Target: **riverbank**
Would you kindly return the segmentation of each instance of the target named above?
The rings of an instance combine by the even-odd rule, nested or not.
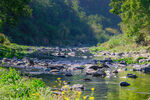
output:
[[[16,70],[11,68],[8,70],[1,68],[0,69],[0,78],[1,76],[0,83],[0,99],[23,100],[78,100],[84,100],[88,99],[90,100],[94,100],[94,96],[93,98],[91,93],[91,96],[83,96],[81,91],[73,90],[71,90],[69,86],[65,83],[67,82],[61,80],[61,78],[57,78],[55,86],[57,83],[60,87],[64,85],[64,88],[61,90],[60,90],[56,88],[52,90],[52,88],[45,85],[45,83],[39,79],[35,78],[30,78],[26,76],[21,76],[21,74],[17,71]],[[91,90],[94,91],[94,88]]]
[[[9,68],[11,65],[11,68],[15,68],[20,71],[23,75],[30,77],[40,78],[45,82],[46,86],[52,87],[50,88],[54,90],[60,90],[54,93],[61,94],[63,85],[56,85],[55,81],[59,78],[68,83],[67,88],[68,86],[69,90],[73,87],[83,92],[83,94],[87,95],[91,95],[91,88],[96,88],[93,96],[96,100],[103,99],[101,100],[106,100],[111,97],[107,95],[108,92],[114,95],[111,91],[115,92],[115,90],[118,94],[118,90],[118,85],[121,89],[121,91],[123,91],[121,82],[127,82],[129,86],[124,88],[126,88],[126,89],[134,87],[136,88],[141,85],[140,84],[136,85],[132,83],[133,80],[137,81],[142,80],[144,83],[141,84],[146,84],[143,88],[144,88],[143,92],[145,91],[146,85],[147,87],[147,82],[143,81],[148,79],[146,78],[149,77],[150,68],[148,52],[145,51],[141,52],[133,52],[125,53],[127,52],[118,53],[114,53],[107,51],[99,51],[93,55],[89,52],[89,47],[77,48],[61,48],[57,47],[53,48],[47,47],[35,47],[36,51],[29,54],[25,56],[21,59],[15,57],[11,58],[4,58],[0,60],[1,66],[5,68]],[[137,58],[135,59],[131,58],[131,56],[137,56]],[[139,92],[141,93],[140,90],[135,90],[135,92]],[[148,89],[145,93],[149,93]],[[111,88],[107,90],[108,86]],[[145,77],[141,78],[141,75]],[[126,95],[126,98],[128,98],[128,95]],[[148,98],[148,95],[146,95],[146,98]],[[141,55],[145,55],[146,56],[141,56]],[[117,88],[117,90],[113,88]],[[116,99],[115,97],[114,100]]]

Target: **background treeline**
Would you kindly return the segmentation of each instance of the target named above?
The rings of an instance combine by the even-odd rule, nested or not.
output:
[[[98,42],[103,42],[107,40],[115,33],[119,34],[119,27],[116,25],[120,22],[120,18],[108,12],[111,8],[109,6],[110,0],[31,0],[33,1],[27,0],[23,0],[25,6],[21,5],[22,9],[23,10],[17,11],[20,13],[10,13],[8,19],[10,20],[6,20],[2,25],[3,26],[1,30],[1,32],[8,36],[10,41],[13,42],[20,44],[33,45],[61,45],[59,46],[86,44],[95,44]],[[16,8],[9,12],[16,12],[20,5],[16,4],[14,8]],[[13,0],[11,1],[9,1],[14,7],[13,3],[18,1]],[[20,15],[24,10],[25,12],[24,15]],[[13,22],[17,20],[16,24]],[[24,16],[25,15],[29,16],[28,17]],[[7,16],[4,16],[4,20],[5,18]],[[28,5],[25,4],[28,3]]]

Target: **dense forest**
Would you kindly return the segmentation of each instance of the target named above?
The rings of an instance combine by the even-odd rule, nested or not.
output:
[[[120,22],[120,18],[110,13],[109,10],[111,9],[109,6],[110,0],[56,0],[25,0],[26,5],[21,8],[27,12],[23,14],[25,15],[17,14],[19,17],[10,14],[8,20],[3,23],[3,28],[0,30],[7,36],[8,36],[10,41],[13,42],[20,44],[31,45],[44,45],[42,46],[51,45],[53,46],[56,45],[64,46],[69,45],[78,45],[85,44],[89,45],[91,44],[95,44],[98,42],[103,42],[108,40],[114,33],[119,34],[119,28],[117,24]],[[18,11],[19,12],[25,12],[23,10]]]

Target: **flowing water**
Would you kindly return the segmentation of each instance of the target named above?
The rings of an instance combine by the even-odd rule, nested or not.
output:
[[[35,77],[42,78],[44,82],[45,80],[46,85],[50,86],[51,87],[55,87],[53,86],[59,87],[57,83],[54,81],[56,81],[58,77],[60,77],[62,81],[71,82],[71,86],[73,84],[83,84],[85,87],[84,95],[91,95],[91,88],[95,88],[94,94],[95,100],[148,100],[148,99],[150,96],[150,74],[145,74],[141,72],[137,72],[129,71],[131,70],[121,72],[117,74],[114,74],[108,77],[102,78],[98,77],[94,77],[90,76],[84,74],[82,70],[78,70],[74,73],[77,73],[71,77],[67,77],[63,75],[38,75]],[[79,57],[75,56],[75,57],[59,59],[59,60],[54,63],[69,63],[74,64],[78,63],[81,64],[89,62],[90,59],[94,59],[90,57],[87,57],[83,59],[79,59],[84,57]],[[125,81],[131,84],[127,87],[120,87],[119,83],[122,81]],[[130,73],[135,74],[139,77],[137,79],[133,79],[125,77]],[[89,78],[93,80],[89,82],[87,82],[83,81],[84,78]],[[88,56],[90,55],[85,53],[85,54],[81,56]]]

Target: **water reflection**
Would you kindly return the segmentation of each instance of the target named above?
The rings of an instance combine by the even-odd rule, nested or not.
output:
[[[148,100],[148,99],[150,96],[150,74],[147,74],[135,72],[125,71],[127,72],[123,72],[119,73],[117,77],[112,76],[109,78],[94,78],[90,76],[85,76],[87,75],[81,74],[75,75],[71,77],[68,77],[60,75],[48,75],[36,76],[43,79],[46,83],[46,85],[51,86],[56,86],[55,80],[59,77],[64,81],[71,82],[71,84],[84,84],[85,88],[84,94],[87,95],[91,94],[91,88],[95,88],[95,92],[94,95],[96,99],[97,100]],[[137,79],[125,78],[124,77],[129,73],[135,74],[139,77]],[[119,84],[121,81],[125,81],[131,84],[130,86],[126,87],[120,87]],[[93,80],[90,82],[84,82],[83,80],[85,78],[89,78]]]

